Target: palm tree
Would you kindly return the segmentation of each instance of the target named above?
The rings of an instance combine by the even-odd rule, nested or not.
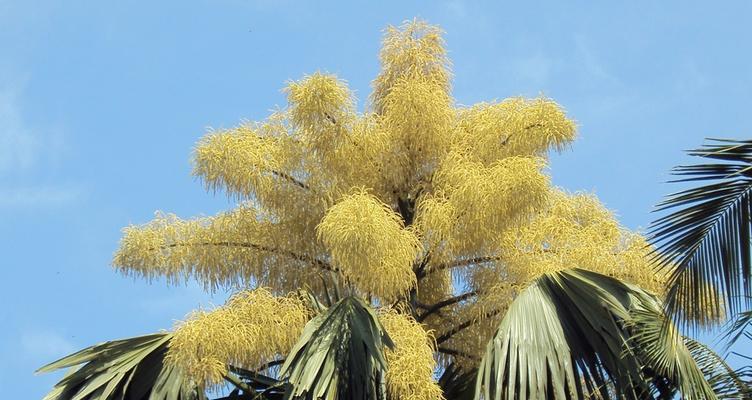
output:
[[[655,259],[659,268],[666,270],[670,275],[666,301],[668,312],[688,323],[711,324],[719,320],[713,316],[726,315],[732,317],[725,329],[729,347],[742,338],[752,341],[752,332],[747,330],[752,324],[752,258],[750,229],[752,205],[752,140],[710,139],[711,143],[687,153],[713,161],[709,163],[675,167],[674,173],[682,178],[673,182],[703,182],[702,186],[689,188],[669,196],[658,206],[657,211],[668,213],[651,224],[651,241],[656,247]],[[750,368],[744,368],[739,374],[749,373]],[[736,354],[751,360],[748,356]]]
[[[261,122],[208,134],[195,149],[194,172],[212,191],[223,190],[241,202],[236,209],[212,217],[188,220],[161,213],[149,224],[127,227],[113,263],[124,273],[146,277],[164,276],[174,284],[195,278],[209,290],[228,287],[237,291],[223,307],[192,313],[172,331],[100,344],[43,367],[42,372],[70,366],[70,372],[46,398],[50,400],[153,399],[200,399],[219,392],[227,399],[405,399],[670,398],[677,394],[690,398],[743,398],[748,387],[709,350],[678,334],[664,314],[661,299],[665,279],[653,273],[644,237],[622,228],[593,195],[568,193],[552,187],[544,169],[549,150],[563,150],[575,137],[575,124],[551,99],[513,99],[464,107],[452,101],[449,65],[440,30],[421,21],[409,21],[399,28],[388,27],[380,57],[382,65],[366,112],[359,114],[345,82],[320,72],[287,85],[288,106]]]

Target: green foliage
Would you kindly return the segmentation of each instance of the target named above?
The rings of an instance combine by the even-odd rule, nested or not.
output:
[[[182,372],[177,368],[163,363],[172,334],[168,333],[158,333],[149,335],[107,342],[86,348],[40,368],[37,372],[48,372],[64,368],[73,368],[43,400],[108,400],[123,399],[146,400],[197,400],[205,398],[203,392],[190,382],[185,380]]]
[[[676,167],[674,173],[682,178],[674,182],[702,182],[706,185],[684,190],[669,196],[658,206],[658,211],[672,211],[654,222],[650,228],[651,240],[656,246],[659,266],[670,271],[669,290],[667,296],[667,308],[674,314],[682,314],[687,320],[698,320],[704,323],[712,322],[723,308],[732,313],[740,312],[743,302],[749,309],[752,292],[752,257],[750,249],[750,216],[752,212],[752,141],[715,140],[712,144],[690,151],[691,155],[713,160],[713,163]]]
[[[570,270],[545,274],[520,294],[510,307],[488,347],[480,367],[476,388],[476,398],[493,399],[541,398],[562,399],[589,397],[639,399],[653,394],[670,395],[678,388],[684,397],[696,399],[712,399],[716,397],[678,334],[662,315],[659,300],[637,287],[600,274],[582,270]]]
[[[752,398],[752,366],[748,366],[735,370],[728,365],[725,360],[705,345],[685,336],[685,343],[695,361],[705,376],[708,382],[719,399],[740,400]]]
[[[286,398],[298,399],[355,400],[385,400],[384,376],[386,368],[384,353],[384,346],[393,347],[393,343],[380,324],[377,317],[371,308],[359,298],[350,296],[342,299],[326,311],[313,319],[307,324],[299,341],[293,348],[282,368],[281,375],[289,380],[292,389],[287,393]]]

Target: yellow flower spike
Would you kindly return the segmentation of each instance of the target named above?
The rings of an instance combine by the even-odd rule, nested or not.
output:
[[[457,215],[456,209],[447,199],[445,193],[432,196],[423,196],[417,206],[415,225],[423,240],[432,251],[431,257],[434,262],[444,261],[450,256],[448,246],[448,241],[451,237]]]
[[[460,111],[458,118],[459,143],[470,152],[475,160],[488,164],[503,158],[513,156],[544,156],[551,149],[562,150],[565,146],[573,141],[576,135],[576,124],[566,117],[563,110],[552,100],[541,98],[529,100],[521,98],[511,98],[498,103],[482,103]]]
[[[392,138],[378,126],[377,119],[373,114],[365,114],[354,119],[347,133],[337,142],[329,142],[326,151],[316,153],[310,173],[310,181],[317,187],[324,187],[331,196],[336,198],[346,194],[355,186],[365,186],[371,188],[382,198],[388,198],[390,190],[387,183],[386,175],[395,173],[389,164],[388,157],[393,151]]]
[[[439,157],[444,155],[449,148],[451,136],[451,127],[454,117],[454,112],[452,108],[452,100],[442,87],[424,78],[420,77],[412,79],[401,78],[396,83],[384,100],[384,104],[382,113],[384,126],[395,135],[395,139],[401,141],[406,147],[412,162],[427,161],[435,161]]]
[[[413,232],[404,228],[400,217],[377,199],[362,190],[345,197],[329,209],[317,228],[318,237],[330,252],[333,263],[364,293],[371,293],[384,299],[390,300],[404,294],[416,285],[416,277],[413,271],[413,265],[421,249],[421,245]]]
[[[544,164],[541,159],[522,157],[508,157],[487,167],[479,163],[469,161],[459,153],[447,157],[434,177],[433,184],[447,194],[447,200],[457,217],[453,230],[451,245],[456,254],[470,253],[496,246],[496,238],[507,229],[530,217],[532,213],[542,206],[548,193],[549,178],[541,172]]]
[[[430,274],[420,281],[417,290],[418,301],[428,305],[436,303],[451,296],[452,295],[453,285],[451,271],[447,270],[439,271]]]
[[[290,108],[290,120],[293,126],[301,130],[304,136],[317,145],[324,145],[329,142],[340,140],[354,115],[354,100],[345,82],[332,75],[317,73],[306,77],[299,81],[291,82],[285,90]]]
[[[435,366],[433,336],[411,317],[385,308],[379,315],[379,319],[394,343],[394,349],[385,352],[388,367],[386,376],[387,390],[390,398],[412,400],[438,400],[444,398],[441,389],[433,378]]]
[[[168,351],[167,361],[182,368],[190,377],[203,386],[210,386],[222,383],[227,370],[228,363],[238,367],[252,369],[287,354],[298,338],[309,317],[309,312],[297,296],[276,297],[264,288],[236,293],[224,306],[208,312],[204,311],[195,312],[177,326]]]
[[[631,282],[660,295],[666,278],[654,273],[648,261],[649,250],[643,237],[620,228],[612,214],[594,196],[586,194],[568,194],[554,189],[550,195],[547,203],[536,217],[517,230],[508,232],[501,236],[501,264],[505,265],[506,270],[517,282],[528,283],[545,273],[572,268],[582,268]]]
[[[271,182],[273,171],[280,170],[281,166],[282,147],[278,138],[260,136],[257,128],[249,124],[244,124],[232,130],[212,132],[203,138],[198,144],[194,152],[194,169],[193,174],[202,178],[208,189],[215,191],[225,187],[229,193],[236,194],[246,198],[252,197],[260,186],[268,186]]]
[[[437,27],[420,20],[405,21],[400,27],[390,26],[386,29],[380,54],[381,70],[379,74],[372,84],[373,88],[371,99],[375,112],[382,113],[385,100],[400,79],[420,77],[440,88],[448,94],[451,75],[441,30]]]
[[[252,206],[244,205],[235,210],[212,217],[189,220],[182,220],[173,215],[158,214],[152,222],[144,225],[127,227],[112,263],[125,273],[143,276],[149,279],[164,275],[170,283],[182,283],[191,278],[197,279],[206,289],[215,290],[221,287],[245,286],[253,282],[271,286],[280,291],[296,290],[308,281],[313,281],[322,267],[313,257],[306,255],[316,251],[303,238],[289,237],[281,234],[287,230],[284,224],[280,225],[272,224],[262,218]]]

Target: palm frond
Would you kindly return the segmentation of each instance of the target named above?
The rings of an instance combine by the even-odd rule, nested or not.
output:
[[[520,294],[510,306],[487,350],[479,369],[476,385],[476,399],[531,399],[614,398],[632,399],[651,398],[655,394],[671,398],[678,388],[689,399],[714,399],[714,394],[685,346],[672,335],[676,333],[662,328],[667,318],[654,318],[662,312],[660,302],[653,296],[637,287],[606,276],[583,270],[569,270],[543,275]]]
[[[690,155],[721,161],[714,163],[675,167],[674,174],[682,177],[675,182],[706,182],[706,185],[685,190],[670,195],[657,206],[657,211],[672,211],[651,224],[649,231],[651,243],[657,248],[656,259],[658,267],[670,271],[667,305],[670,314],[683,316],[685,320],[698,320],[703,323],[713,322],[713,315],[721,315],[722,308],[733,314],[741,309],[743,297],[752,295],[752,268],[750,216],[752,212],[752,141],[715,140],[713,144],[689,152]]]
[[[680,334],[669,318],[663,313],[662,304],[655,298],[633,287],[637,301],[633,302],[628,310],[629,316],[625,325],[631,333],[629,345],[645,367],[643,373],[647,372],[656,384],[662,384],[671,390],[678,390],[684,398],[699,399],[708,399],[715,398],[716,394],[706,379],[706,375],[693,357],[693,353],[688,349],[685,343],[686,338]]]
[[[372,309],[360,299],[351,296],[344,298],[310,321],[306,326],[300,339],[290,352],[281,370],[281,377],[288,380],[290,385],[286,398],[296,399],[355,400],[381,400],[385,398],[384,383],[384,374],[386,366],[383,350],[384,346],[392,348],[393,343],[381,325]]]
[[[748,366],[735,370],[728,365],[723,358],[705,345],[685,336],[684,341],[691,354],[719,399],[726,400],[740,400],[752,398],[752,367]]]
[[[186,380],[179,368],[163,363],[171,337],[169,332],[148,335],[107,342],[86,348],[40,368],[37,372],[48,372],[64,368],[72,369],[43,400],[101,400],[118,399],[157,400],[181,400],[204,399],[204,394],[191,382]]]
[[[729,347],[739,340],[738,339],[742,337],[748,329],[752,328],[752,310],[746,310],[748,311],[738,313],[728,326],[725,336],[728,340]]]

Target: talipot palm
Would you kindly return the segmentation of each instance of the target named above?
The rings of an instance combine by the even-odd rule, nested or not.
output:
[[[357,113],[354,98],[343,81],[321,72],[287,84],[288,105],[264,121],[208,133],[197,145],[193,158],[194,172],[210,191],[223,191],[240,202],[237,208],[213,217],[187,220],[161,213],[149,224],[127,227],[113,263],[123,273],[147,278],[164,277],[174,285],[197,279],[208,291],[227,287],[238,291],[227,304],[212,311],[195,311],[162,338],[168,342],[166,353],[150,358],[134,345],[144,339],[132,338],[133,350],[95,356],[110,343],[86,351],[94,356],[67,358],[44,369],[86,364],[56,386],[48,399],[197,398],[226,387],[227,398],[352,399],[573,398],[596,396],[643,399],[680,393],[691,398],[714,398],[713,386],[676,332],[657,328],[666,321],[659,306],[666,279],[653,273],[644,237],[622,228],[594,196],[554,189],[545,171],[548,152],[565,149],[575,136],[576,125],[551,99],[514,99],[459,107],[451,97],[449,63],[439,29],[418,20],[387,28],[380,56],[381,67],[365,112]],[[170,392],[147,385],[169,375]],[[146,368],[155,376],[136,385],[135,375]]]

